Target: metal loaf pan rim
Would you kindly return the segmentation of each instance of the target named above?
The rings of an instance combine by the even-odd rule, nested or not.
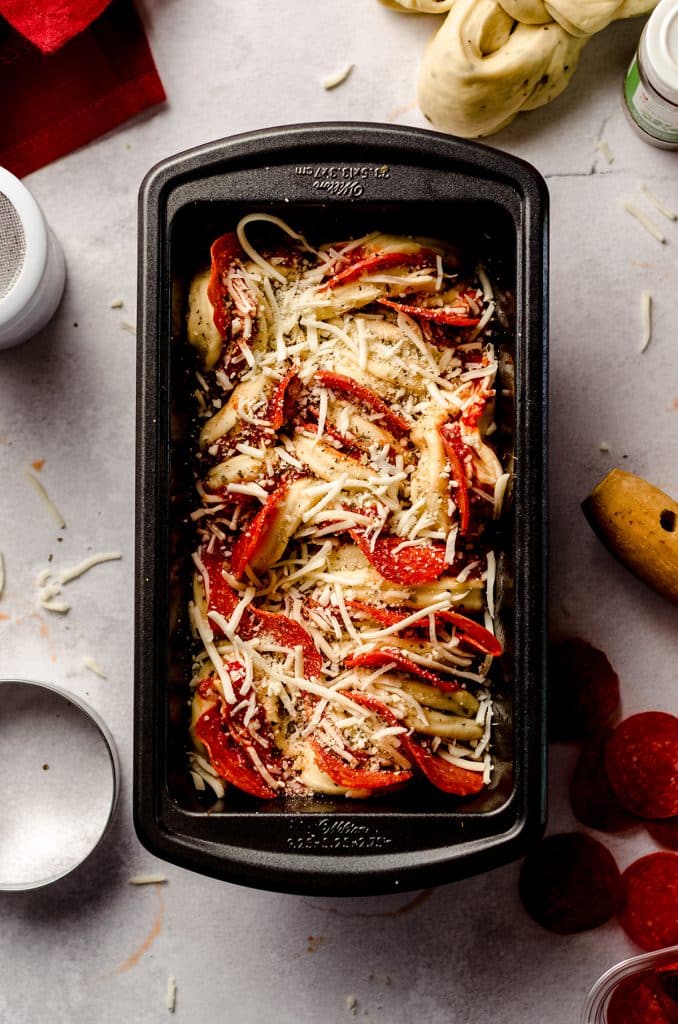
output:
[[[547,541],[546,529],[548,192],[540,174],[526,162],[482,145],[420,129],[346,122],[282,126],[222,139],[170,157],[149,170],[140,188],[139,206],[137,434],[137,509],[135,631],[134,821],[138,836],[150,852],[187,868],[249,886],[287,892],[339,895],[396,892],[448,881],[492,868],[518,857],[543,831],[546,815],[545,666]],[[515,738],[515,787],[506,807],[484,817],[495,820],[496,831],[474,840],[390,852],[378,845],[375,853],[341,837],[314,853],[312,844],[297,848],[284,845],[290,824],[308,832],[309,815],[287,811],[265,815],[269,826],[280,826],[280,849],[263,849],[238,837],[230,843],[205,834],[203,816],[184,812],[165,789],[167,690],[158,668],[166,638],[158,628],[162,615],[162,580],[168,573],[166,554],[167,509],[159,499],[164,468],[162,452],[168,441],[166,388],[160,375],[170,290],[168,279],[168,203],[173,192],[184,187],[200,193],[200,183],[226,178],[238,168],[266,169],[303,162],[432,167],[451,178],[460,175],[500,202],[507,188],[513,192],[520,212],[516,229],[520,281],[522,377],[518,382],[517,415],[522,464],[519,468],[522,502],[515,512],[520,558],[520,600],[516,612],[516,659],[519,664],[520,728]],[[233,827],[247,833],[258,813],[232,811]],[[413,828],[417,816],[393,811],[388,819]],[[323,200],[353,205],[362,198],[323,196]],[[378,810],[356,821],[385,820]],[[381,184],[379,201],[389,202],[388,185]],[[353,818],[349,809],[335,817],[338,824]]]

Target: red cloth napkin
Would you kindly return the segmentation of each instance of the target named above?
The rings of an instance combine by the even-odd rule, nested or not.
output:
[[[109,4],[110,0],[37,0],[0,0],[0,14],[22,35],[44,52],[54,52],[76,35],[88,27],[94,20],[100,16]]]
[[[148,107],[163,101],[166,97],[147,42],[144,29],[131,0],[116,0],[82,32],[79,27],[106,5],[102,0],[87,0],[80,5],[76,0],[36,4],[31,0],[0,0],[0,14],[5,14],[17,26],[31,35],[31,42],[0,18],[0,93],[4,107],[0,122],[0,163],[20,178],[99,136]],[[72,36],[57,52],[46,53],[57,41]]]

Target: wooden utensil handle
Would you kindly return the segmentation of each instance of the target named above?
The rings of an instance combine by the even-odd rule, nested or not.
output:
[[[678,605],[678,502],[644,479],[619,469],[615,468],[595,487],[581,505],[589,523],[602,542],[623,565],[666,599]]]

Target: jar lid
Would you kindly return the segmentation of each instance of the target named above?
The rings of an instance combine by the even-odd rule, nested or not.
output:
[[[0,166],[0,307],[0,350],[25,341],[43,328],[55,312],[63,294],[65,279],[65,265],[62,251],[47,223],[40,207],[27,187],[6,169]]]
[[[0,166],[0,193],[2,197],[2,204],[0,208],[3,240],[7,239],[7,245],[3,247],[3,273],[2,278],[5,283],[0,296],[0,324],[3,328],[22,313],[38,289],[44,273],[48,257],[48,237],[46,225],[42,212],[33,196],[21,181],[4,168]]]
[[[648,21],[643,38],[645,72],[652,85],[669,102],[678,105],[678,0],[661,0]]]

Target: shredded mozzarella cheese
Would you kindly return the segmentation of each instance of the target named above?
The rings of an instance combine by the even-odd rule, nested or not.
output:
[[[337,71],[330,74],[323,78],[321,83],[323,88],[327,91],[333,90],[347,80],[353,69],[354,65],[349,63]]]
[[[668,219],[672,221],[678,220],[678,213],[674,210],[667,207],[645,184],[641,184],[640,189],[653,206],[664,216]]]
[[[641,294],[642,335],[641,339],[640,352],[644,352],[650,343],[652,331],[652,298],[650,292],[645,290]]]
[[[49,495],[46,489],[40,480],[32,473],[27,470],[26,476],[31,485],[39,496],[58,527],[63,530],[66,526],[65,519]]]
[[[636,206],[626,200],[623,204],[624,209],[634,218],[638,221],[645,230],[661,244],[666,244],[666,238],[662,233],[645,214],[640,211]]]

